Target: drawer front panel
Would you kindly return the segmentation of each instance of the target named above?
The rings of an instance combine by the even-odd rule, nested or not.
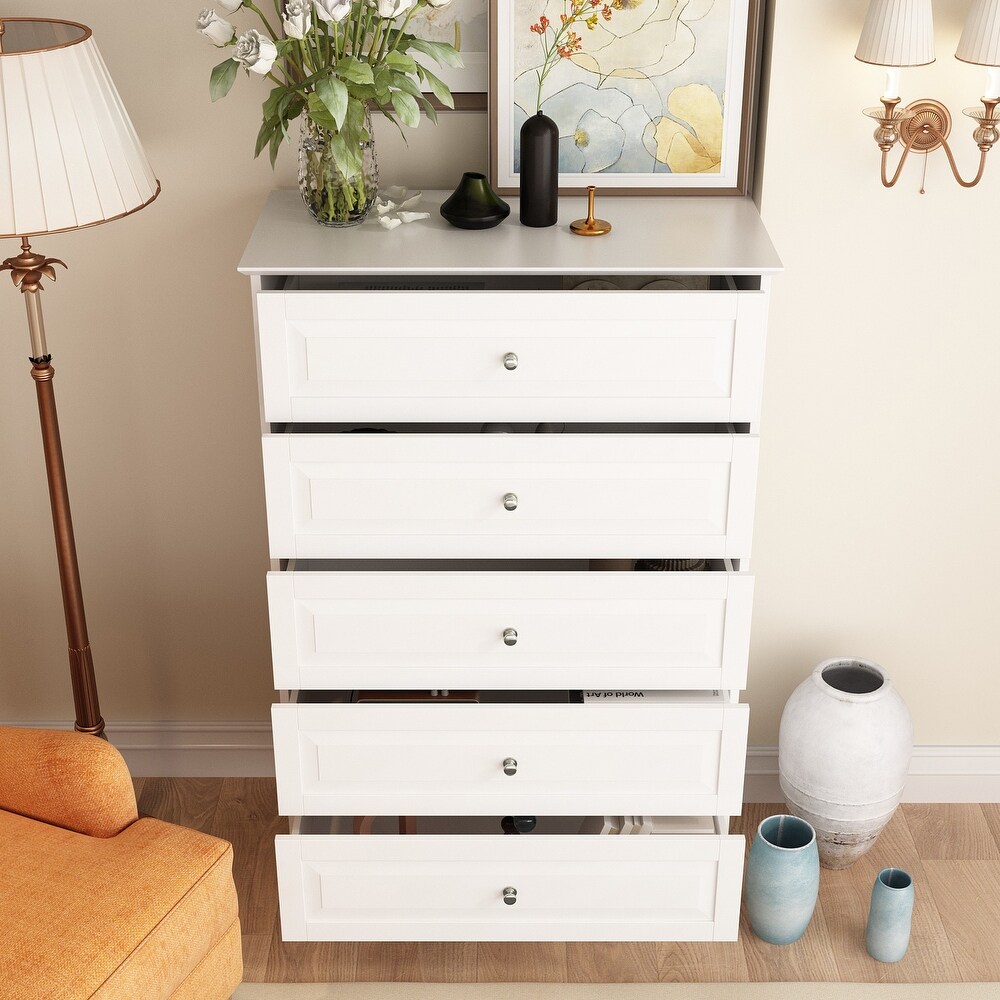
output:
[[[278,836],[276,844],[282,935],[285,940],[519,941],[736,940],[744,850],[742,836],[646,836],[642,837],[556,836],[519,837],[385,836]],[[516,889],[516,903],[508,906],[502,897],[507,886]]]
[[[263,450],[271,557],[360,558],[513,558],[749,557],[759,444],[755,436],[728,434],[602,435],[338,434],[264,435]]]
[[[423,704],[280,704],[272,706],[279,811],[284,815],[592,815],[615,814],[676,815],[732,815],[741,809],[748,717],[747,705],[699,702],[693,698],[676,704]],[[515,774],[504,773],[507,759],[515,760]]]
[[[754,579],[746,574],[714,572],[671,573],[655,572],[309,572],[268,573],[268,590],[275,686],[280,689],[486,689],[539,690],[572,688],[739,689],[745,686]]]
[[[766,313],[766,293],[729,291],[396,293],[274,291],[257,293],[265,415],[268,421],[591,421],[595,420],[754,421],[758,416]],[[513,370],[503,363],[510,352],[518,356]]]

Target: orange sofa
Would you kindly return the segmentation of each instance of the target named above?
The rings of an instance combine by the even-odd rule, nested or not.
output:
[[[138,818],[132,781],[119,751],[103,740],[77,733],[0,727],[0,1000],[226,1000],[242,979],[241,937],[230,844],[217,838],[150,818]]]

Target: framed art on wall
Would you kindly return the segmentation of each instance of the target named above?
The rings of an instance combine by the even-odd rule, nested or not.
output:
[[[749,190],[759,69],[762,0],[490,0],[490,178],[500,193],[518,193],[520,128],[527,118],[541,111],[557,124],[559,135],[560,192],[582,192],[590,183],[617,194],[745,194]]]
[[[488,61],[489,15],[488,0],[452,0],[443,6],[427,5],[416,12],[409,21],[406,29],[418,37],[452,44],[460,54],[464,64],[464,68],[435,67],[434,71],[454,94],[486,94],[488,87]]]

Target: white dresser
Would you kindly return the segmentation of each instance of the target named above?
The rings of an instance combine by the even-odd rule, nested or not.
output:
[[[436,214],[445,193],[424,195],[432,219],[387,232],[372,221],[353,231],[325,230],[311,221],[294,190],[272,193],[240,265],[252,281],[260,373],[263,458],[271,568],[267,581],[275,682],[281,699],[272,712],[279,809],[291,830],[276,841],[282,933],[285,940],[732,940],[737,933],[745,841],[728,833],[729,817],[741,810],[749,712],[738,700],[746,681],[753,583],[749,572],[769,281],[781,267],[751,201],[723,198],[603,198],[613,234],[596,240],[570,236],[567,221],[585,214],[583,199],[563,199],[559,227],[534,231],[510,222],[486,233],[454,230]],[[368,701],[357,692],[476,692],[462,701]],[[636,571],[635,560],[704,560],[704,569]],[[533,833],[503,835],[504,816],[536,816]],[[584,691],[644,691],[646,696],[580,701]],[[355,833],[359,817],[377,817],[369,833]],[[399,817],[415,817],[416,832],[402,833]],[[623,833],[598,832],[622,817]]]

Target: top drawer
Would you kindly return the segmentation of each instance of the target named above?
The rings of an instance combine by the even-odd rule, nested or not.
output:
[[[740,291],[727,279],[728,291],[501,291],[455,292],[265,291],[256,294],[265,420],[274,422],[589,421],[750,422],[758,417],[767,304],[763,291]]]

